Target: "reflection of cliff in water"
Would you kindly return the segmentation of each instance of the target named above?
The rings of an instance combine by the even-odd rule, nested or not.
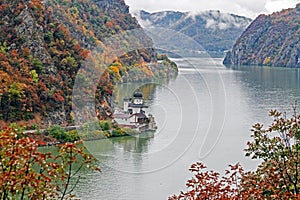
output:
[[[296,68],[283,68],[277,67],[255,66],[231,66],[226,69],[233,70],[236,77],[235,79],[239,84],[243,91],[245,95],[244,99],[251,108],[255,114],[256,118],[265,119],[270,119],[266,114],[272,109],[277,109],[282,112],[292,112],[292,107],[296,102],[299,106],[300,98],[299,94],[300,88],[300,69]]]

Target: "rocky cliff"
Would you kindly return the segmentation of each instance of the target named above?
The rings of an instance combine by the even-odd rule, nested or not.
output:
[[[144,34],[136,20],[129,14],[128,7],[123,0],[49,0],[45,1],[39,0],[0,0],[0,124],[0,128],[12,122],[21,122],[27,124],[35,123],[44,126],[55,124],[65,125],[74,123],[74,103],[72,99],[73,87],[77,78],[84,80],[92,78],[99,79],[98,83],[94,86],[92,91],[86,89],[86,93],[95,91],[95,97],[92,110],[96,109],[97,117],[101,119],[109,117],[111,113],[113,86],[116,82],[138,81],[142,78],[151,80],[157,73],[166,79],[166,74],[176,73],[176,67],[169,62],[163,66],[156,64],[156,52],[151,46],[151,39]],[[114,38],[114,36],[138,28],[140,39],[136,43],[146,40],[148,44],[147,48],[135,49],[113,58],[107,58],[107,54],[116,50],[117,46],[110,47],[107,38]],[[89,61],[95,67],[105,64],[105,70],[97,77],[88,69],[78,74],[79,70],[85,67]],[[128,42],[127,38],[121,39],[120,44]],[[155,67],[149,68],[147,64],[151,62]],[[96,49],[97,53],[91,53]]]
[[[298,4],[296,8],[283,10],[281,12],[277,12],[270,15],[260,15],[251,23],[236,42],[231,51],[228,52],[224,60],[224,64],[245,65],[263,65],[283,67],[300,67],[300,4]]]

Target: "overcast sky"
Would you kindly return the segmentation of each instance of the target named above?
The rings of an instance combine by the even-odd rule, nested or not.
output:
[[[221,12],[232,13],[253,18],[262,13],[270,13],[275,11],[279,11],[285,8],[295,7],[296,3],[300,3],[300,0],[125,0],[131,11],[138,10],[142,9],[147,11],[154,12],[164,10],[189,11],[196,13],[200,11],[207,10],[220,10]]]

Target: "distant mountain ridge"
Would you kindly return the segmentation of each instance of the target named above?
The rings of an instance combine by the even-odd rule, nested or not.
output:
[[[228,52],[224,60],[224,64],[245,65],[264,65],[282,67],[300,67],[300,3],[294,8],[288,9],[268,15],[260,15],[253,21],[237,41],[230,52]]]
[[[139,22],[146,30],[155,27],[170,29],[184,34],[192,38],[200,44],[207,51],[223,52],[231,48],[235,41],[240,35],[246,27],[250,24],[252,20],[248,18],[231,14],[223,13],[219,11],[205,11],[197,13],[169,11],[164,11],[152,13],[147,12],[142,10],[132,14],[137,18]]]

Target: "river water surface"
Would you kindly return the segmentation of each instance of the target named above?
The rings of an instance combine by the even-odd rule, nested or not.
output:
[[[184,59],[174,59],[179,68],[179,74],[177,78],[164,85],[158,83],[154,88],[153,93],[147,96],[150,107],[150,111],[155,117],[159,129],[153,134],[143,134],[137,137],[126,137],[87,142],[85,143],[90,152],[99,160],[102,173],[82,173],[83,179],[76,190],[77,196],[83,199],[115,200],[119,199],[130,200],[141,200],[165,199],[173,194],[178,194],[180,190],[184,190],[186,180],[192,176],[188,171],[189,166],[196,161],[202,161],[211,169],[223,172],[227,165],[240,162],[247,171],[255,169],[257,162],[244,157],[243,150],[246,146],[246,142],[250,139],[250,128],[256,122],[271,123],[268,113],[269,109],[277,109],[281,111],[291,112],[292,106],[295,102],[300,100],[300,69],[272,68],[268,67],[244,66],[231,68],[222,65],[222,59],[196,58],[188,58]],[[124,85],[119,88],[122,92],[128,89],[129,85]]]

